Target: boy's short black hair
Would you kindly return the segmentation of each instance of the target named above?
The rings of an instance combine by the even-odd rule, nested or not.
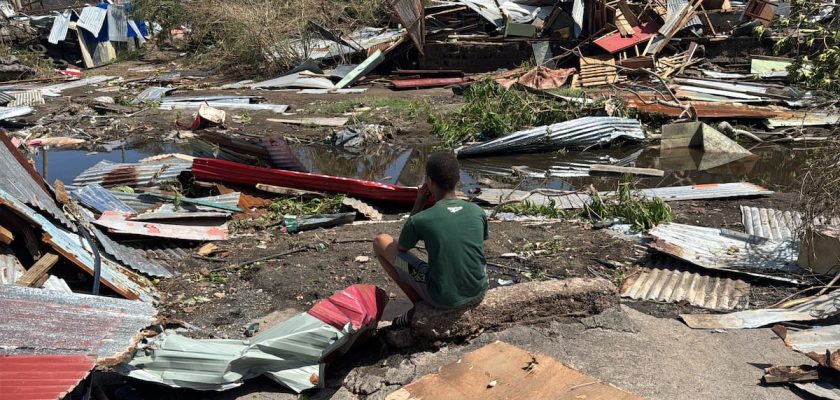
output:
[[[426,169],[427,176],[438,186],[442,189],[448,191],[454,190],[460,178],[460,168],[457,158],[451,153],[440,152],[431,154],[427,162]]]

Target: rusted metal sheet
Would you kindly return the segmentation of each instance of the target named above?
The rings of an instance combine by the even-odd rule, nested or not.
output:
[[[41,215],[16,199],[0,188],[0,204],[8,208],[13,212],[31,223],[41,228],[44,232],[43,241],[50,245],[54,250],[92,276],[94,272],[94,257],[86,243],[80,236],[63,230],[57,227],[51,222]],[[157,296],[156,290],[150,281],[143,277],[127,270],[118,264],[103,257],[101,261],[101,282],[123,296],[129,299],[138,299],[149,302],[154,301]]]
[[[191,169],[191,163],[179,160],[173,160],[157,163],[115,163],[104,159],[92,167],[84,171],[74,179],[73,184],[79,186],[96,183],[104,187],[126,186],[137,187],[155,186],[161,181],[177,179],[180,174]]]
[[[654,36],[661,26],[650,21],[633,28],[633,35],[625,37],[619,33],[610,34],[597,39],[592,43],[611,53],[616,53],[642,43]]]
[[[127,234],[185,240],[207,241],[222,240],[228,240],[228,231],[226,225],[218,226],[197,226],[151,223],[137,222],[130,221],[126,219],[127,215],[119,212],[106,211],[93,223],[104,227],[115,233]]]
[[[749,302],[750,284],[741,280],[737,280],[714,275],[691,272],[688,264],[662,256],[649,268],[643,268],[635,275],[627,279],[621,287],[621,297],[671,303],[687,302],[694,306],[716,310],[724,310],[743,309],[747,308]]]
[[[811,382],[803,383],[799,382],[793,383],[794,386],[819,398],[830,400],[840,400],[840,388],[827,381],[820,381],[818,382]]]
[[[13,399],[42,400],[56,400],[64,398],[86,377],[95,364],[94,358],[86,355],[0,355],[0,385],[2,389],[4,398]]]
[[[422,377],[418,380],[386,396],[386,400],[433,399],[495,400],[500,399],[591,399],[636,400],[641,398],[565,365],[550,357],[524,350],[503,342],[497,341],[472,352],[466,354],[456,361],[444,366],[437,372]]]
[[[840,325],[817,326],[810,329],[800,330],[790,330],[782,325],[776,325],[772,330],[783,339],[785,345],[795,351],[802,353],[815,361],[825,367],[834,369],[840,371]]]
[[[370,205],[360,200],[350,197],[343,197],[342,204],[350,207],[362,214],[366,217],[372,220],[377,221],[382,220],[383,216],[380,212]]]
[[[798,271],[797,262],[798,252],[792,250],[788,243],[775,241],[768,239],[728,230],[673,223],[667,223],[656,226],[647,232],[654,240],[648,245],[656,250],[705,268],[742,273],[799,284],[798,280],[774,275]]]
[[[425,40],[425,20],[424,7],[421,0],[391,0],[390,5],[399,20],[405,28],[409,36],[415,44],[421,55],[423,55]]]
[[[741,329],[756,328],[786,321],[811,321],[824,319],[836,315],[840,312],[837,307],[840,303],[840,291],[834,291],[787,309],[780,309],[776,308],[740,311],[728,314],[682,314],[681,317],[689,327],[697,329]]]
[[[199,135],[200,139],[212,145],[207,148],[194,149],[194,153],[201,156],[210,157],[236,162],[268,165],[275,168],[299,172],[307,172],[307,168],[303,165],[294,152],[282,136],[269,135],[258,138],[235,136],[207,131]]]
[[[97,365],[113,365],[124,360],[141,338],[140,331],[155,322],[157,311],[148,303],[101,296],[67,293],[10,285],[0,285],[0,310],[2,310],[4,323],[0,325],[0,353],[35,354],[95,354]]]
[[[0,130],[0,170],[0,188],[24,203],[47,213],[68,228],[75,230],[75,225],[70,222],[56,204],[43,181],[31,165],[15,147],[11,142],[4,130]]]
[[[390,80],[389,82],[397,89],[429,88],[442,87],[453,85],[463,84],[466,80],[461,77],[452,77],[448,78],[426,78],[408,79]]]

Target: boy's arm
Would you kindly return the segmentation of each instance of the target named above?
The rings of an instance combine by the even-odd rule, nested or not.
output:
[[[410,216],[408,220],[405,224],[402,229],[398,240],[397,245],[398,252],[403,253],[407,252],[416,245],[419,240],[419,238],[416,232],[413,219]]]
[[[420,212],[424,209],[426,204],[431,196],[431,193],[426,182],[418,190],[418,194],[416,199],[412,210],[410,215],[414,215]]]

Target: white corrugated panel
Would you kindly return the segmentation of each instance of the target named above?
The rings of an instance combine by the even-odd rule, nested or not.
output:
[[[107,10],[98,7],[88,6],[83,9],[78,21],[77,22],[77,27],[87,30],[95,36],[98,36],[103,26],[108,13]]]
[[[68,10],[63,13],[56,15],[51,29],[49,39],[48,37],[48,42],[55,45],[62,41],[66,39],[67,34],[72,11]]]

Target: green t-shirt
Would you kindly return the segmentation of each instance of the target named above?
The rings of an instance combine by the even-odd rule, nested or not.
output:
[[[488,223],[484,212],[478,205],[459,199],[444,199],[427,209],[410,217],[402,229],[398,243],[402,248],[412,249],[421,239],[424,243],[429,257],[429,271],[426,277],[426,283],[429,294],[437,304],[454,307],[466,304],[482,295],[488,286],[484,253],[484,240],[488,240]]]

